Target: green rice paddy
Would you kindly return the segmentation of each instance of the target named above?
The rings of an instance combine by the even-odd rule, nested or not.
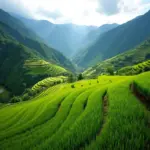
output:
[[[0,149],[5,150],[76,150],[80,149],[93,150],[150,150],[150,113],[147,108],[133,92],[130,87],[133,82],[135,86],[145,97],[150,98],[150,71],[136,76],[99,76],[98,79],[84,80],[73,83],[63,83],[49,88],[45,90],[39,95],[31,100],[14,104],[8,105],[5,107],[0,107]],[[47,84],[46,80],[38,83],[33,88],[37,88],[43,84]]]

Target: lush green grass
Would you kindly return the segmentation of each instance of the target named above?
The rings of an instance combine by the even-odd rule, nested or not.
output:
[[[29,101],[19,103],[6,106],[7,107],[0,107],[0,141],[1,149],[12,150],[41,149],[59,150],[84,149],[132,149],[136,150],[141,149],[148,149],[148,143],[150,140],[148,123],[150,115],[148,111],[132,93],[129,86],[133,81],[138,83],[142,89],[147,89],[149,92],[149,82],[145,82],[150,78],[150,71],[136,76],[100,76],[96,79],[88,80],[84,80],[69,84],[65,83],[50,87],[42,92],[41,94]],[[108,105],[106,106],[104,104],[103,96],[107,95],[107,99]],[[108,109],[104,119],[104,105]],[[74,87],[71,87],[73,83]]]
[[[143,149],[148,149],[147,145],[150,140],[150,135],[149,137],[150,130],[148,126],[148,118],[147,113],[144,106],[141,105],[137,99],[132,93],[129,88],[131,81],[129,80],[130,81],[126,81],[118,83],[109,87],[108,92],[109,103],[108,116],[106,120],[106,122],[100,135],[96,137],[96,141],[93,141],[86,149],[92,150],[91,149],[97,150],[100,149],[108,149],[106,150],[115,149],[136,149],[134,150]],[[150,118],[150,114],[148,114],[149,116]]]

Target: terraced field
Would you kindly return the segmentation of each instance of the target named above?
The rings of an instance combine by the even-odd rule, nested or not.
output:
[[[43,60],[39,60],[35,59],[37,60],[27,60],[24,65],[24,66],[27,70],[27,74],[34,75],[47,75],[51,76],[64,75],[68,74],[68,71],[65,69],[61,67],[50,63]]]
[[[141,72],[150,71],[150,60],[146,60],[148,61],[145,61],[136,65],[124,67],[119,70],[118,69],[118,74],[121,75],[133,75],[141,73]]]
[[[72,150],[76,149],[99,150],[99,149],[106,150],[150,150],[150,118],[149,105],[144,101],[150,101],[150,79],[149,81],[150,71],[136,76],[127,77],[125,76],[101,76],[97,79],[93,80],[86,80],[75,82],[73,88],[71,84],[62,84],[51,87],[46,90],[32,100],[2,107],[0,107],[0,149],[5,150],[26,150],[30,149],[37,150]],[[141,102],[142,99],[144,103]]]
[[[34,91],[39,91],[40,89],[40,92],[42,88],[46,89],[47,88],[53,86],[57,84],[64,83],[67,79],[67,77],[63,76],[60,76],[56,77],[50,77],[40,81],[33,86],[32,89]]]

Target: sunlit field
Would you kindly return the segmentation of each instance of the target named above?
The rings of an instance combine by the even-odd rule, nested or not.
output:
[[[0,143],[1,149],[19,150],[22,149],[24,150],[31,149],[39,150],[43,149],[58,150],[84,149],[93,150],[104,149],[108,150],[113,149],[136,149],[134,150],[143,149],[150,149],[150,127],[149,129],[150,121],[150,113],[144,103],[141,103],[140,99],[134,94],[131,88],[130,89],[132,83],[145,97],[150,97],[150,79],[149,81],[150,71],[136,76],[100,76],[96,79],[84,80],[69,84],[67,83],[60,84],[49,88],[33,99],[29,101],[8,105],[4,107],[0,107]]]

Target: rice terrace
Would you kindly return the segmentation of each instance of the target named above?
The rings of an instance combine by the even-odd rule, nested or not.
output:
[[[0,150],[150,150],[150,0],[47,0],[0,0]]]
[[[136,76],[127,77],[125,76],[99,76],[98,79],[88,80],[76,82],[75,81],[73,89],[70,84],[61,84],[49,88],[36,97],[29,101],[19,103],[10,105],[2,105],[0,111],[0,141],[1,149],[12,149],[17,150],[24,149],[52,149],[57,150],[81,149],[150,149],[150,119],[149,105],[142,103],[142,99],[135,95],[134,91],[129,87],[132,83],[134,87],[144,98],[145,102],[149,103],[150,93],[150,79],[149,81],[150,71]]]

